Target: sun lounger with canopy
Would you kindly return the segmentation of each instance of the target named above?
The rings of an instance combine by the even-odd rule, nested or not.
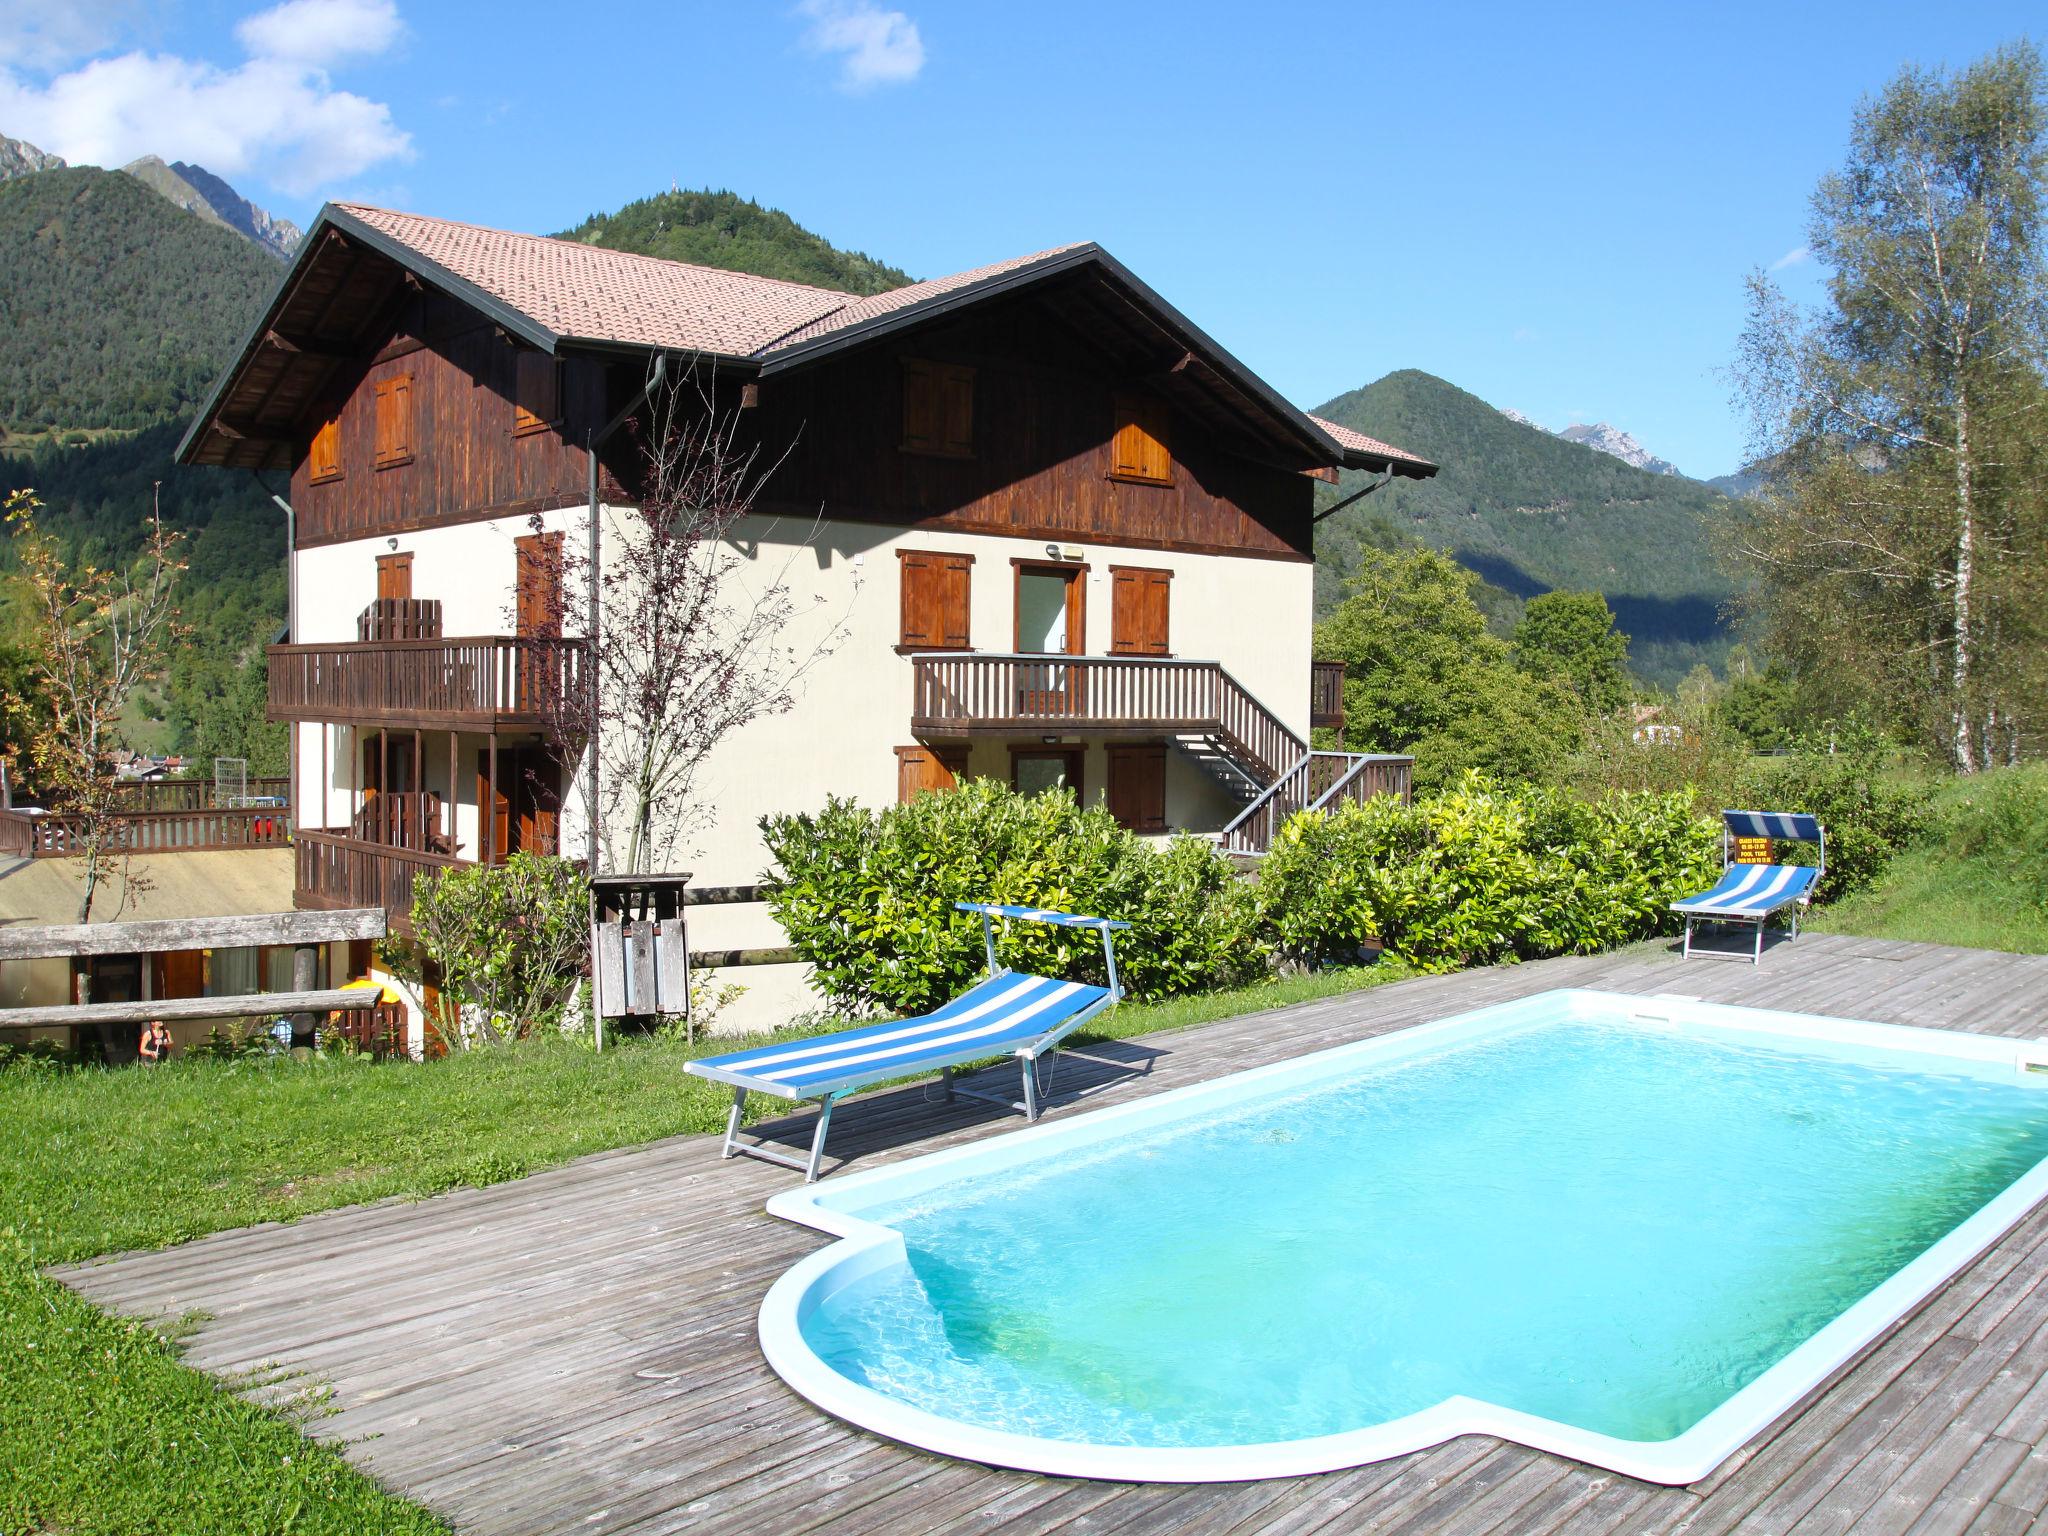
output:
[[[1773,915],[1786,910],[1790,915],[1792,937],[1797,937],[1799,912],[1810,902],[1814,888],[1825,871],[1825,834],[1820,822],[1809,814],[1724,810],[1724,873],[1716,885],[1707,891],[1672,904],[1671,910],[1685,916],[1684,955],[1691,956],[1695,924],[1702,921],[1752,926],[1756,932],[1752,963],[1760,961],[1764,926]],[[1818,862],[1811,866],[1769,863],[1767,845],[1774,841],[1812,843],[1818,848]],[[1746,854],[1764,852],[1764,860],[1744,859]]]
[[[1121,998],[1111,934],[1130,925],[1116,920],[1010,905],[958,902],[955,908],[981,915],[989,974],[933,1013],[773,1044],[685,1063],[686,1072],[731,1086],[734,1094],[722,1156],[748,1155],[802,1170],[807,1182],[816,1180],[833,1106],[844,1095],[879,1082],[939,1071],[949,1098],[956,1093],[1020,1112],[1034,1122],[1040,1111],[1036,1064],[1071,1032]],[[999,963],[992,917],[1099,931],[1108,975],[1106,987],[1012,971]],[[739,1139],[746,1096],[757,1091],[794,1101],[819,1100],[820,1112],[807,1159]],[[959,1087],[951,1081],[954,1066],[1001,1056],[1013,1056],[1021,1065],[1023,1096],[1021,1102]]]

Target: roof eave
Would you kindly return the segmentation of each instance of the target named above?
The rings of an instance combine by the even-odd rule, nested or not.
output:
[[[509,332],[553,355],[561,339],[524,313],[333,204],[325,204],[302,239],[297,254],[231,362],[214,385],[174,453],[174,463],[189,464],[189,454],[209,430],[228,392],[252,359],[264,335],[272,329],[301,272],[321,256],[325,235],[332,230],[360,243],[482,313]]]
[[[1399,477],[1419,480],[1433,477],[1439,472],[1439,465],[1429,461],[1376,454],[1364,450],[1342,448],[1341,467],[1385,472],[1390,470]]]

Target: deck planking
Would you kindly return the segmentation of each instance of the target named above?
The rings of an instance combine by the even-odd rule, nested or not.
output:
[[[131,1316],[203,1318],[186,1343],[190,1364],[239,1379],[267,1371],[282,1378],[246,1390],[275,1402],[320,1384],[332,1401],[311,1429],[385,1484],[469,1531],[518,1536],[571,1529],[628,1536],[727,1531],[867,1533],[964,1530],[1022,1536],[1068,1529],[1119,1536],[1194,1529],[1247,1536],[1414,1532],[1877,1533],[2028,1530],[2048,1515],[2048,1207],[2042,1207],[1699,1485],[1665,1489],[1489,1437],[1469,1436],[1397,1459],[1329,1474],[1246,1484],[1153,1486],[1044,1478],[943,1460],[883,1441],[825,1417],[787,1390],[759,1358],[753,1318],[768,1284],[824,1237],[765,1217],[761,1205],[790,1175],[754,1161],[719,1162],[716,1136],[694,1136],[597,1154],[505,1185],[337,1211],[62,1270],[60,1278],[97,1303]],[[1682,961],[1661,946],[1434,977],[1100,1048],[1061,1064],[1054,1113],[1119,1102],[1558,986],[1586,986],[2013,1035],[2048,1034],[2048,958],[1810,934],[1768,947],[1760,967],[1718,957]],[[836,1113],[833,1167],[870,1166],[1011,1129],[1015,1119],[964,1099],[945,1105],[912,1086],[849,1099]],[[368,1272],[380,1275],[376,1309],[338,1305]],[[802,1114],[763,1128],[797,1142],[808,1134]]]

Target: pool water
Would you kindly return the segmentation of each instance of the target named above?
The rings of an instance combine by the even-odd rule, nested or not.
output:
[[[1466,1397],[1625,1441],[1662,1441],[1684,1433],[2048,1157],[2048,1083],[1942,1056],[1852,1050],[1747,1032],[1638,1024],[1578,1008],[1387,1062],[1365,1056],[1328,1079],[982,1170],[894,1199],[852,1202],[847,1211],[900,1233],[908,1262],[884,1265],[827,1295],[801,1320],[801,1339],[831,1371],[886,1398],[956,1422],[1047,1440],[1144,1447],[1245,1446],[1345,1433]]]

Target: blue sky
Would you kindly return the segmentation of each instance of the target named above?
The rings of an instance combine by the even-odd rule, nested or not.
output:
[[[1097,239],[1292,399],[1310,406],[1398,367],[1420,367],[1551,426],[1604,418],[1697,476],[1733,469],[1744,445],[1721,375],[1740,324],[1743,274],[1799,251],[1810,188],[1839,159],[1854,104],[1907,63],[1955,66],[2024,31],[2040,12],[2017,4],[1525,5],[966,4],[933,0],[465,5],[414,0],[287,0],[282,4],[76,0],[39,18],[0,15],[0,130],[76,160],[114,165],[145,151],[206,164],[273,211],[305,223],[327,196],[545,233],[670,185],[727,187],[785,210],[822,235],[927,277],[1076,238]],[[1814,291],[1813,264],[1794,259],[1781,272],[1797,293]]]

